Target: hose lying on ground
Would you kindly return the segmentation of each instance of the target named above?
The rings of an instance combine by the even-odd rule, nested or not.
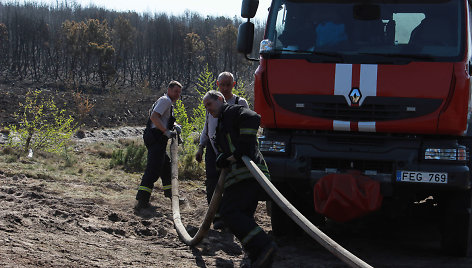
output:
[[[181,218],[179,204],[179,193],[178,170],[178,160],[177,153],[178,149],[177,138],[172,138],[170,149],[171,155],[171,163],[172,185],[172,201],[173,219],[176,230],[179,236],[185,244],[192,246],[200,243],[207,233],[213,220],[219,206],[224,188],[224,181],[228,171],[225,168],[221,173],[218,182],[211,200],[203,222],[197,232],[193,237],[189,235],[182,223]]]
[[[325,248],[351,267],[362,268],[373,268],[345,249],[330,238],[315,226],[294,207],[275,187],[260,170],[254,162],[246,156],[243,156],[242,159],[254,177],[275,203],[308,234]],[[177,138],[173,138],[170,146],[171,156],[172,192],[172,201],[173,219],[176,230],[179,236],[185,244],[192,246],[200,243],[205,236],[209,229],[213,219],[219,206],[224,188],[224,181],[228,171],[225,168],[221,173],[216,187],[203,222],[195,235],[191,237],[183,225],[181,220],[179,204],[178,161],[177,153],[178,149]]]
[[[351,267],[359,267],[363,268],[372,267],[345,249],[330,238],[315,226],[290,203],[275,187],[267,178],[252,160],[248,156],[243,156],[242,159],[250,171],[251,173],[262,187],[282,210],[309,235],[329,251],[345,263]]]

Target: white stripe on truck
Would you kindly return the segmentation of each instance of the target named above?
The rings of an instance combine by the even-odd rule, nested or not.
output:
[[[376,132],[376,122],[358,122],[358,131],[361,132]]]
[[[333,130],[336,131],[350,131],[350,121],[345,121],[333,120]]]
[[[348,96],[350,91],[352,87],[352,64],[336,64],[335,72],[335,76],[334,95],[343,95],[346,99],[347,103],[350,104],[349,96]]]
[[[371,96],[377,96],[378,65],[374,64],[360,64],[359,90],[361,91],[362,97],[359,103],[359,107],[362,105],[366,97]],[[352,64],[336,64],[335,69],[335,76],[334,95],[340,95],[344,96],[348,105],[351,105],[349,94],[353,87],[352,85],[353,75],[353,68]],[[333,131],[351,131],[351,122],[347,121],[333,120]],[[376,122],[357,122],[359,132],[376,132]]]
[[[376,65],[366,64],[362,64],[360,67],[360,83],[359,88],[361,92],[362,96],[362,97],[359,103],[359,106],[361,106],[367,96],[376,96],[377,94],[377,80],[378,66]]]

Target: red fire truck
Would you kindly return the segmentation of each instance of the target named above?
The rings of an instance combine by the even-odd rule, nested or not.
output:
[[[382,209],[400,212],[410,204],[432,196],[440,214],[441,246],[447,252],[459,255],[470,254],[472,233],[471,164],[469,153],[472,144],[472,122],[470,118],[470,71],[471,65],[470,0],[273,0],[269,11],[264,38],[260,45],[260,63],[255,73],[254,108],[261,115],[264,135],[260,140],[260,146],[269,167],[273,184],[307,216],[316,221],[322,217],[313,209],[314,187],[329,174],[343,174],[353,169],[379,184],[383,200]],[[241,16],[249,20],[239,27],[238,50],[248,56],[253,51],[254,25],[249,19],[254,18],[259,0],[243,0]],[[273,233],[283,234],[287,229],[287,220],[279,208],[275,207],[272,211]],[[335,213],[344,213],[339,207]]]

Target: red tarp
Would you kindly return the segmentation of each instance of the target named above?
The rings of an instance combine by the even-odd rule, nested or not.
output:
[[[323,177],[316,184],[314,188],[314,202],[316,211],[335,221],[344,222],[357,218],[377,210],[381,207],[382,200],[382,196],[380,192],[380,185],[378,182],[360,174],[360,172],[351,172],[343,174],[330,174]]]

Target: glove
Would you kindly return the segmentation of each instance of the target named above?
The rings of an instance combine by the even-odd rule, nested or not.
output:
[[[227,158],[231,156],[230,154],[224,153],[220,153],[217,158],[216,161],[216,167],[220,168],[224,168],[229,167],[231,163]]]
[[[164,132],[164,135],[168,138],[170,139],[175,137],[177,136],[177,132],[175,131],[166,130],[166,132]]]
[[[180,135],[182,131],[182,127],[180,125],[176,124],[174,124],[174,129],[177,133],[178,134]]]

